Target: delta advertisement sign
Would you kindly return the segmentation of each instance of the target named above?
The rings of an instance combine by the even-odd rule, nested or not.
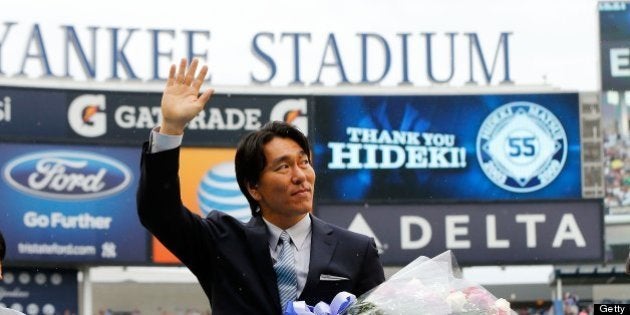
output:
[[[232,148],[182,148],[180,152],[180,170],[179,168],[181,198],[184,205],[191,211],[203,217],[213,210],[223,211],[244,222],[250,221],[251,214],[248,202],[239,189],[234,168],[234,158],[236,150]],[[152,262],[160,264],[180,264],[179,260],[154,237],[152,237]]]
[[[56,262],[97,264],[146,263],[148,234],[137,219],[135,195],[137,189],[138,169],[140,153],[138,149],[96,146],[67,146],[0,143],[0,166],[1,170],[0,193],[2,219],[0,227],[7,240],[7,255],[13,262],[46,263]]]
[[[405,265],[421,255],[432,257],[448,249],[452,250],[461,265],[498,265],[568,263],[601,261],[604,253],[603,206],[601,199],[570,201],[530,201],[422,204],[405,205],[320,205],[317,209],[318,217],[353,231],[373,237],[385,265]]]
[[[409,96],[314,96],[317,113],[314,120],[314,163],[318,174],[317,185],[318,203],[327,204],[366,202],[371,203],[400,203],[454,200],[580,199],[581,192],[579,112],[578,93],[555,93],[549,94],[443,95]]]
[[[65,90],[60,89],[18,88],[0,87],[0,138],[9,140],[40,141],[51,142],[104,143],[122,145],[140,145],[149,138],[150,131],[161,123],[161,93]],[[297,95],[244,95],[216,94],[203,110],[188,124],[183,145],[192,146],[233,147],[247,133],[258,129],[268,121],[277,120],[290,122],[308,134],[309,97]]]

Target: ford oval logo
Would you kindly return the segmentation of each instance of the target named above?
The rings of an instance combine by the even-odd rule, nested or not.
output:
[[[101,198],[118,193],[128,187],[132,178],[131,171],[123,164],[111,158],[93,153],[66,151],[46,151],[21,156],[9,161],[3,171],[4,180],[12,187],[27,194],[38,197],[70,201],[75,200],[83,200]]]

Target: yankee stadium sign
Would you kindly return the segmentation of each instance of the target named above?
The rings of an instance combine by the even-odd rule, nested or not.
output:
[[[437,32],[409,29],[385,33],[357,31],[349,32],[307,32],[290,30],[273,32],[250,32],[236,36],[206,29],[144,28],[133,26],[98,25],[78,26],[67,24],[25,23],[0,20],[0,76],[37,78],[109,81],[114,80],[155,81],[164,80],[168,72],[168,66],[183,57],[201,59],[202,63],[237,63],[244,66],[235,76],[246,78],[248,84],[300,85],[334,85],[345,84],[378,85],[386,81],[399,85],[455,84],[491,85],[513,82],[510,71],[510,42],[514,36],[513,32],[498,31],[481,34],[477,32]],[[230,51],[226,60],[220,58],[227,53],[221,51],[226,37],[240,43],[239,51]],[[215,67],[211,67],[208,81],[221,84],[222,77],[212,76]]]

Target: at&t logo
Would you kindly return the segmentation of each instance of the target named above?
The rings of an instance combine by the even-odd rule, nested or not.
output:
[[[567,139],[565,131],[561,123],[552,112],[537,104],[529,102],[513,102],[504,105],[493,111],[483,122],[478,133],[476,145],[479,163],[486,176],[497,185],[506,190],[519,193],[533,192],[546,186],[556,178],[564,166],[567,154]]]
[[[247,200],[240,190],[236,178],[235,168],[233,162],[225,162],[214,166],[205,173],[197,190],[199,205],[203,214],[206,215],[213,210],[217,210],[222,211],[246,223],[251,217],[251,212]]]
[[[101,94],[94,95],[90,94],[84,94],[74,99],[68,109],[68,121],[72,129],[78,134],[84,137],[96,137],[104,135],[107,130],[106,116],[105,111],[106,105],[105,100],[105,96]]]

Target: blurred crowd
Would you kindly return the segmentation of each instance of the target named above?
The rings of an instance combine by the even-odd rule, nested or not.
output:
[[[538,305],[534,307],[522,308],[514,308],[514,311],[519,315],[556,315],[556,310],[559,310],[558,306],[562,305],[562,311],[560,315],[594,315],[595,306],[594,303],[601,304],[630,304],[630,298],[626,300],[610,299],[605,299],[596,301],[582,300],[580,298],[577,294],[570,292],[565,292],[562,299],[559,303],[560,305],[546,302],[542,302]]]
[[[606,190],[605,203],[607,213],[626,212],[630,213],[630,137],[623,137],[617,134],[612,134],[604,136],[604,177]]]

